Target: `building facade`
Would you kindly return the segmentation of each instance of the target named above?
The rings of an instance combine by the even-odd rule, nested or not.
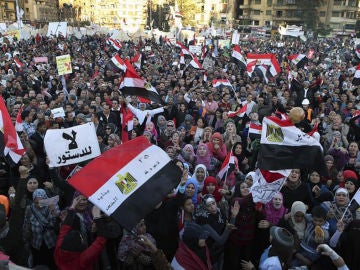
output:
[[[239,0],[239,4],[236,16],[236,19],[239,25],[249,25],[272,28],[276,28],[280,25],[288,24],[289,25],[305,25],[304,16],[305,11],[301,5],[302,1],[300,0]],[[327,0],[323,1],[319,1],[320,3],[316,10],[319,17],[318,23],[330,26],[331,29],[336,32],[354,32],[356,23],[357,16],[359,9],[359,0]]]

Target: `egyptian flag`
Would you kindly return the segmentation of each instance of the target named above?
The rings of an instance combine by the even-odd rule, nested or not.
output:
[[[228,79],[215,79],[213,80],[212,81],[212,86],[216,88],[219,88],[224,86],[225,87],[229,87],[233,88],[233,87]]]
[[[179,42],[178,43],[177,41],[175,46],[181,49],[181,51],[184,55],[184,57],[193,59],[193,55],[192,54],[188,49],[186,46]]]
[[[225,177],[226,176],[230,174],[232,170],[230,169],[234,169],[235,162],[235,158],[232,153],[232,151],[230,151],[227,155],[221,167],[220,171],[219,171],[217,176],[222,182],[226,180]]]
[[[193,59],[190,61],[189,66],[190,64],[193,68],[198,69],[202,69],[202,66],[198,59],[195,55],[193,55]]]
[[[360,44],[358,44],[355,49],[355,55],[359,61],[360,59]]]
[[[239,45],[235,45],[232,52],[232,58],[236,64],[237,63],[239,65],[240,69],[245,70],[246,70],[246,61],[241,52]]]
[[[247,110],[247,103],[240,108],[236,111],[230,111],[228,112],[228,116],[229,118],[240,117],[240,118],[244,117],[245,114]]]
[[[133,65],[135,65],[136,68],[141,69],[142,54],[138,52],[133,58],[130,59],[132,60],[130,60]]]
[[[272,171],[256,169],[255,176],[253,180],[253,184],[250,189],[250,193],[252,194],[253,202],[258,203],[259,202],[265,204],[271,201],[275,194],[280,191],[288,176],[290,175],[291,171],[290,169],[284,170]]]
[[[18,69],[22,69],[26,66],[25,65],[19,58],[15,57],[14,58],[14,62],[16,65]]]
[[[203,81],[206,82],[207,82],[208,78],[207,75],[207,71],[205,71],[203,77]]]
[[[116,39],[111,38],[107,38],[106,40],[106,44],[110,45],[111,46],[117,51],[121,49],[122,47],[122,45],[120,41]]]
[[[18,132],[22,132],[23,130],[22,120],[21,116],[23,109],[22,107],[21,107],[17,114],[15,125],[15,130]]]
[[[112,70],[116,72],[120,72],[121,71],[125,72],[126,70],[126,66],[124,61],[118,54],[114,54],[116,55],[112,57],[107,66]]]
[[[288,56],[288,60],[292,62],[291,63],[295,64],[297,68],[303,68],[304,66],[308,61],[308,57],[304,54],[296,54]]]
[[[260,139],[261,138],[262,126],[259,122],[259,124],[255,123],[253,123],[251,122],[249,126],[248,137],[252,140],[256,139]]]
[[[147,83],[142,79],[140,77],[135,70],[131,64],[128,59],[125,62],[126,67],[126,71],[121,81],[119,89],[124,95],[133,95],[142,97],[150,100],[156,103],[162,103],[161,97],[159,95],[155,88],[149,83]]]
[[[281,72],[280,64],[279,63],[274,54],[256,54],[248,53],[247,56],[247,67],[251,62],[252,64],[252,66],[259,65],[265,65],[269,66],[270,69],[269,70],[272,76],[276,76],[277,74]]]
[[[285,120],[282,120],[275,116],[271,117],[265,117],[262,122],[262,129],[260,150],[258,160],[258,166],[260,169],[271,170],[294,169],[294,168],[311,170],[314,169],[323,175],[327,175],[327,170],[325,166],[323,155],[323,149],[320,143],[314,138],[298,129],[289,119]]]
[[[165,37],[165,44],[170,47],[172,47],[172,44],[169,38]]]
[[[113,148],[112,148],[93,160],[68,180],[68,183],[85,196],[95,205],[101,209],[105,214],[112,217],[123,227],[130,230],[143,218],[153,210],[157,204],[179,184],[182,173],[179,168],[161,148],[150,143],[144,136],[141,136]]]
[[[308,52],[309,53],[305,56],[309,59],[312,59],[313,58],[315,54],[315,50],[311,48]]]
[[[1,96],[0,101],[0,155],[4,157],[8,162],[10,166],[17,164],[25,152],[25,150],[16,131],[9,114],[3,99]]]
[[[201,59],[205,59],[206,56],[208,51],[208,47],[205,45],[204,45],[201,50]]]
[[[360,64],[358,64],[356,68],[356,69],[353,80],[352,79],[352,84],[358,86],[356,85],[360,85]]]

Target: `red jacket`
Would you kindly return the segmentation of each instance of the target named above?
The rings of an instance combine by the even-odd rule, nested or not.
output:
[[[82,252],[74,252],[62,250],[61,247],[63,240],[66,235],[72,228],[68,225],[62,225],[56,244],[55,249],[54,256],[56,265],[58,266],[59,270],[89,270],[93,269],[93,265],[98,258],[106,243],[106,238],[98,236],[92,244],[87,249]]]

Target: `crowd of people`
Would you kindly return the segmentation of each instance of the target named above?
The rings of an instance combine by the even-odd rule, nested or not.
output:
[[[195,69],[188,65],[184,71],[179,69],[180,51],[174,46],[169,46],[164,38],[122,42],[122,47],[118,52],[108,44],[104,35],[85,36],[80,39],[73,37],[42,37],[38,35],[31,39],[3,43],[0,59],[1,93],[13,122],[21,109],[22,128],[18,133],[26,152],[16,166],[10,166],[4,158],[0,164],[0,243],[2,260],[9,261],[9,267],[16,265],[36,269],[182,269],[190,270],[209,269],[219,270],[264,269],[360,269],[360,208],[356,201],[352,199],[359,187],[360,157],[359,151],[360,133],[360,87],[352,83],[356,69],[357,61],[353,41],[349,39],[330,39],[301,41],[297,39],[287,39],[280,45],[272,39],[244,41],[240,44],[243,53],[274,53],[281,66],[281,72],[268,81],[254,72],[251,76],[231,59],[231,48],[218,48],[218,55],[205,70]],[[83,195],[71,187],[66,180],[77,164],[50,169],[44,146],[44,137],[48,129],[61,129],[83,124],[89,122],[94,122],[101,153],[139,136],[144,136],[152,143],[162,148],[182,171],[182,176],[177,187],[131,230],[120,226],[107,217]],[[253,183],[261,144],[259,137],[248,135],[250,123],[261,124],[264,117],[285,115],[294,107],[303,107],[304,119],[297,126],[306,133],[317,127],[328,173],[293,168],[282,189],[266,204],[254,203],[250,190]],[[119,88],[123,74],[109,68],[108,62],[117,52],[122,59],[131,58],[139,52],[142,54],[141,68],[137,68],[138,74],[155,87],[162,100],[162,104],[146,103],[137,96],[125,96]],[[71,54],[73,73],[61,76],[57,75],[55,56]],[[303,67],[296,67],[287,57],[294,54],[306,54],[312,48],[314,54]],[[217,176],[229,151],[233,154],[235,163],[221,179]],[[213,87],[213,79],[228,79],[232,86]],[[61,107],[65,110],[65,117],[54,117],[52,110]],[[59,202],[43,206],[42,200],[57,196]],[[207,46],[209,59],[217,39],[212,39]],[[246,105],[246,114],[241,116],[231,113]],[[34,57],[48,57],[48,63],[35,63]]]

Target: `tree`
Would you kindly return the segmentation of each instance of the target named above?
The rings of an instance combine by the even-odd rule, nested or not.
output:
[[[196,1],[192,0],[179,0],[178,3],[180,13],[183,15],[182,24],[185,26],[189,25],[194,26],[195,16],[195,14],[200,13],[201,9],[201,5]],[[174,6],[175,2],[171,0],[169,4]]]

